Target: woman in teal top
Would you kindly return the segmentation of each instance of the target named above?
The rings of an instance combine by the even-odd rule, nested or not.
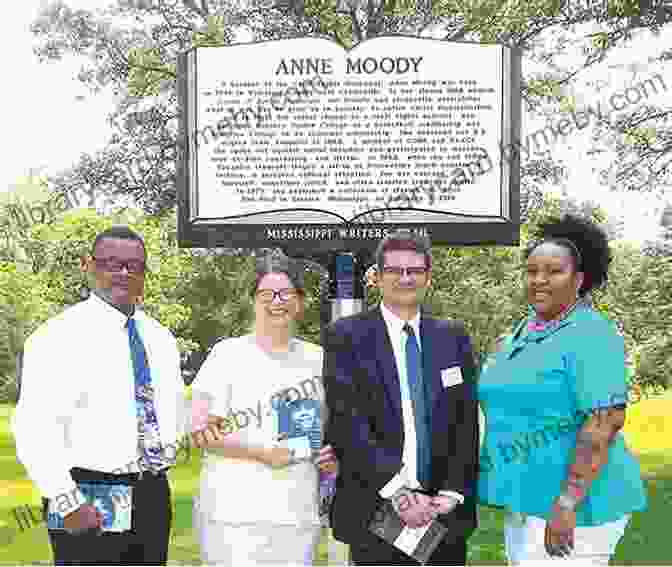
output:
[[[510,563],[555,557],[607,565],[633,511],[643,510],[647,503],[639,465],[626,446],[620,430],[624,424],[627,395],[624,342],[613,323],[591,307],[588,292],[606,283],[610,255],[606,236],[596,225],[573,216],[541,226],[542,239],[531,246],[526,253],[529,314],[512,332],[485,364],[478,384],[480,405],[486,417],[486,434],[482,449],[478,490],[481,503],[508,509],[505,531],[507,553]]]

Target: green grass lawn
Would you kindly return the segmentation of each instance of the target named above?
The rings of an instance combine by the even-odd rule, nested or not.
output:
[[[670,536],[669,522],[672,507],[672,391],[664,396],[643,401],[629,408],[625,431],[629,446],[638,454],[646,480],[649,497],[649,509],[643,513],[635,514],[617,551],[612,563],[616,565],[646,564],[651,565],[672,565],[672,554],[668,540]],[[11,513],[14,507],[28,504],[38,507],[40,498],[22,467],[16,460],[14,446],[8,423],[12,407],[0,404],[0,565],[33,564],[51,564],[51,554],[46,531],[43,524],[21,533],[17,530],[15,520]],[[198,452],[194,451],[190,462],[183,462],[170,473],[174,504],[173,531],[169,555],[170,564],[199,564],[198,547],[192,529],[192,514],[191,499],[196,490],[200,464]],[[503,516],[501,512],[481,507],[480,512],[480,527],[469,541],[468,564],[506,565],[503,542]],[[317,565],[326,565],[327,535],[319,549]],[[338,553],[344,546],[336,546],[332,553]]]

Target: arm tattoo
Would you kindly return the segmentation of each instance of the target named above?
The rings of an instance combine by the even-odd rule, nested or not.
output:
[[[622,426],[624,418],[624,414],[620,412],[605,411],[597,410],[593,415],[584,425],[577,435],[574,463],[570,466],[568,479],[564,494],[578,503],[582,501],[590,484],[598,476],[600,468],[605,464],[608,458],[608,449],[616,434]]]

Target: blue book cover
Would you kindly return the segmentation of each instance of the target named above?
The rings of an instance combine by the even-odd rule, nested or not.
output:
[[[296,459],[311,458],[319,452],[321,445],[321,409],[319,400],[309,399],[300,399],[278,403],[277,405],[278,440],[282,441],[290,449],[296,450]]]
[[[86,503],[95,506],[103,516],[102,531],[117,532],[131,531],[132,524],[131,520],[132,508],[132,487],[116,482],[102,482],[77,482],[78,489],[86,499]],[[47,529],[64,530],[63,519],[55,510],[56,499],[51,499],[47,517]]]

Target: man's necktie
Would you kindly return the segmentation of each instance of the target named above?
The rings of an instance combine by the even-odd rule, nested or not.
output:
[[[422,363],[418,342],[412,327],[407,322],[403,330],[407,334],[405,351],[407,378],[414,412],[417,446],[417,470],[418,480],[425,490],[430,488],[431,464],[431,429],[423,380]]]
[[[154,403],[154,390],[151,383],[151,375],[144,345],[138,331],[135,319],[129,318],[127,324],[129,343],[135,379],[135,390],[136,412],[138,423],[138,452],[143,464],[143,469],[157,471],[173,463],[165,457],[162,448]]]

